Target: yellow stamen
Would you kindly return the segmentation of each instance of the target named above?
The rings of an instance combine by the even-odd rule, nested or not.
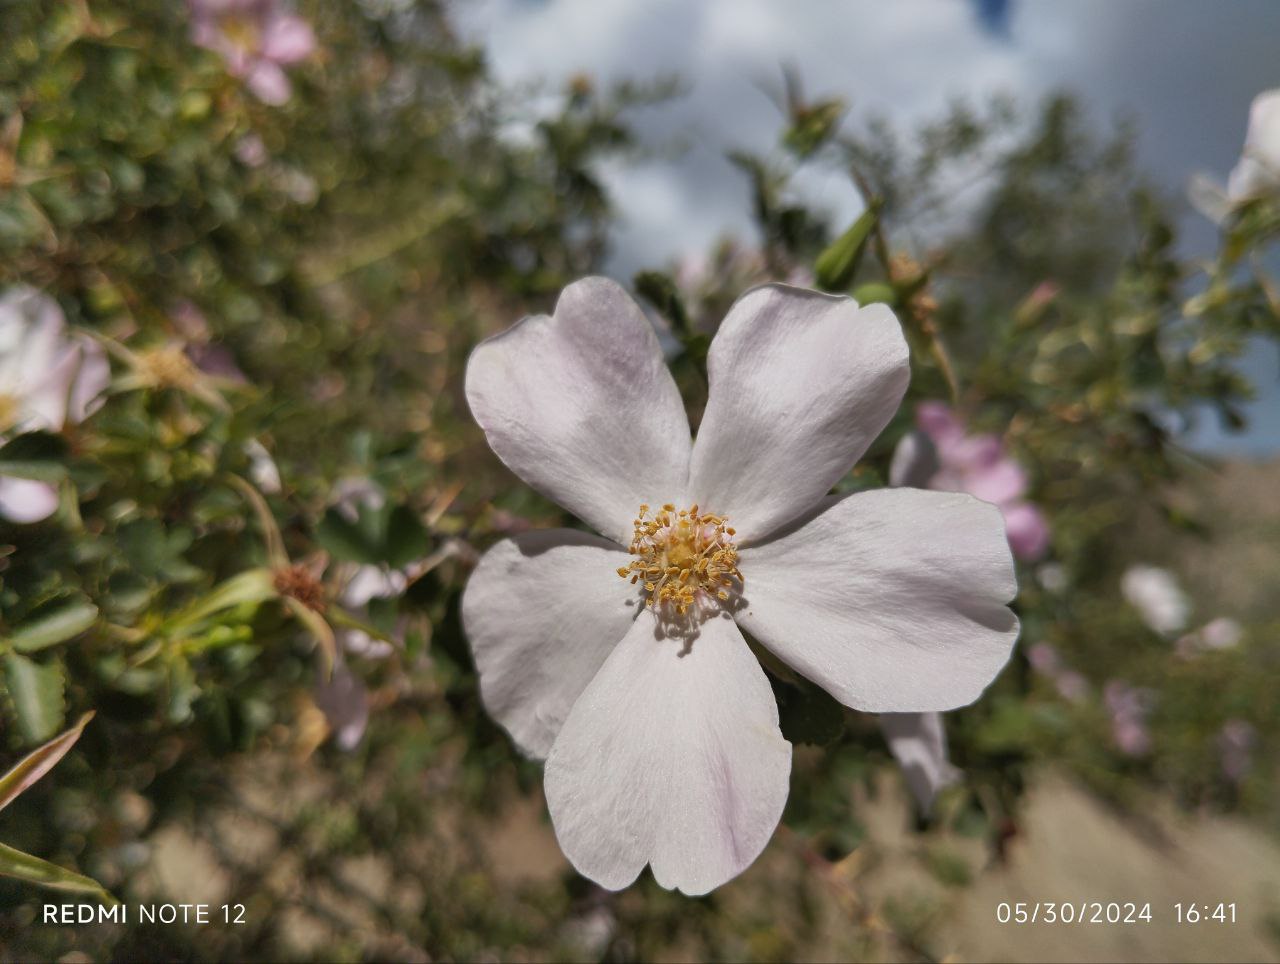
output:
[[[649,605],[658,611],[665,602],[681,617],[703,599],[728,601],[735,581],[740,587],[744,579],[737,567],[738,553],[733,540],[735,530],[727,526],[725,517],[701,511],[698,505],[677,511],[675,505],[667,502],[653,517],[647,504],[642,504],[634,523],[634,535],[629,550],[636,558],[627,566],[618,568],[618,574],[634,583],[643,578]]]

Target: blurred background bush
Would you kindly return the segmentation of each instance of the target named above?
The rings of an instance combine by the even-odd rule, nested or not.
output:
[[[1160,837],[1190,815],[1237,814],[1266,841],[1280,825],[1275,747],[1280,736],[1280,518],[1277,464],[1220,463],[1177,444],[1187,420],[1210,417],[1241,431],[1252,390],[1238,360],[1280,328],[1267,248],[1280,228],[1280,201],[1263,195],[1223,211],[1218,248],[1187,257],[1177,245],[1176,202],[1135,168],[1128,128],[1099,129],[1069,96],[957,106],[918,128],[847,108],[839,92],[806,96],[798,71],[785,73],[776,150],[731,152],[757,230],[674,264],[649,264],[630,281],[658,324],[695,421],[705,399],[704,350],[728,304],[749,285],[780,279],[894,304],[913,344],[913,381],[903,410],[840,491],[887,485],[895,446],[941,409],[1026,476],[1006,511],[1032,528],[1020,561],[1022,639],[1005,673],[977,705],[946,716],[952,761],[963,773],[926,814],[912,809],[874,718],[843,709],[797,679],[775,679],[786,734],[800,745],[785,823],[764,857],[738,881],[698,901],[663,892],[648,878],[613,896],[576,877],[556,849],[540,798],[540,776],[483,712],[458,616],[458,596],[476,556],[505,533],[570,521],[510,475],[489,452],[460,395],[463,364],[476,340],[552,303],[563,284],[607,266],[616,210],[598,172],[660,148],[634,135],[633,116],[680,93],[674,78],[603,86],[584,74],[552,94],[504,87],[435,2],[282,5],[275,0],[6,3],[0,40],[0,511],[0,745],[7,765],[90,709],[97,714],[60,767],[0,814],[0,841],[92,877],[121,899],[244,904],[239,927],[39,927],[40,889],[0,878],[0,956],[188,959],[941,958],[966,938],[943,925],[958,896],[1023,847],[1036,786],[1086,787],[1109,834]],[[794,180],[817,173],[844,181],[867,211],[851,224],[799,199]],[[1258,947],[1280,938],[1280,894],[1250,906]],[[1084,816],[1065,814],[1057,833],[1086,833]],[[32,407],[39,391],[61,399],[54,416]]]

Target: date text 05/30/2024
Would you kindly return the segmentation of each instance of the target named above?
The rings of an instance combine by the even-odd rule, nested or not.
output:
[[[1086,901],[1059,902],[1045,901],[1023,902],[1002,902],[996,905],[996,921],[1001,924],[1151,924],[1161,919],[1178,924],[1235,924],[1237,919],[1237,903],[1214,903],[1194,902],[1176,903],[1171,906],[1167,915],[1156,915],[1150,902]]]
[[[234,925],[246,923],[244,904],[211,905],[202,903],[120,904],[111,905],[82,903],[78,904],[42,904],[41,923],[62,925],[111,923],[116,924],[138,923],[143,924],[181,924],[196,925],[219,924]]]

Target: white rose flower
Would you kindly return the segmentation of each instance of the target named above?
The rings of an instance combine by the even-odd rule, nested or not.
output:
[[[1216,179],[1205,173],[1195,173],[1188,183],[1188,196],[1193,206],[1216,224],[1223,225],[1235,210],[1247,202],[1267,195],[1280,193],[1280,88],[1258,94],[1251,104],[1244,147],[1240,159],[1229,175],[1225,190]],[[1189,304],[1198,304],[1200,299],[1194,297]]]
[[[1190,607],[1189,602],[1172,573],[1165,569],[1147,565],[1135,565],[1128,568],[1122,576],[1121,589],[1123,596],[1139,613],[1145,623],[1154,631],[1163,635],[1175,633],[1186,628]]]
[[[1255,197],[1280,191],[1280,88],[1257,94],[1251,105],[1245,143],[1240,160],[1229,176],[1226,195],[1232,203],[1237,203]]]
[[[909,379],[908,349],[891,309],[777,284],[749,290],[732,307],[708,352],[709,398],[696,441],[651,325],[620,285],[594,277],[565,288],[552,316],[532,316],[476,347],[467,366],[466,393],[473,414],[506,466],[603,535],[567,530],[524,533],[498,543],[482,558],[465,591],[462,609],[486,707],[527,755],[546,759],[545,794],[561,848],[580,872],[610,890],[628,886],[649,863],[660,886],[704,894],[744,870],[760,854],[778,823],[787,797],[791,759],[769,683],[741,630],[848,706],[873,713],[951,710],[975,700],[1007,662],[1019,627],[1007,604],[1017,592],[1014,568],[999,510],[968,495],[901,488],[827,497],[896,412]]]
[[[110,369],[104,352],[94,341],[67,335],[63,313],[55,300],[31,288],[17,285],[0,296],[0,442],[27,431],[60,431],[66,423],[82,421],[110,380]],[[57,488],[43,481],[0,476],[0,515],[14,522],[29,523],[42,520],[57,510]]]

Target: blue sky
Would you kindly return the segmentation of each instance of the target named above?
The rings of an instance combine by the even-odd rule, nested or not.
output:
[[[1250,99],[1260,90],[1280,85],[1280,4],[1269,0],[1072,0],[803,0],[472,0],[455,8],[464,35],[484,44],[498,78],[511,84],[545,81],[553,89],[573,73],[586,72],[603,81],[675,72],[688,84],[685,98],[638,116],[640,132],[658,143],[680,137],[690,147],[679,155],[603,171],[621,211],[613,272],[623,279],[641,265],[659,265],[706,247],[726,232],[751,237],[746,182],[723,157],[729,147],[769,150],[776,144],[780,113],[766,92],[779,87],[780,64],[795,64],[812,94],[841,93],[859,110],[886,114],[908,128],[959,95],[977,100],[997,90],[1027,100],[1061,87],[1077,93],[1100,124],[1123,114],[1137,119],[1139,164],[1165,184],[1179,189],[1198,170],[1223,180],[1239,153]],[[1202,419],[1187,444],[1211,452],[1259,456],[1280,451],[1280,359],[1271,347],[1258,342],[1242,366],[1260,389],[1245,436],[1224,436],[1211,418]],[[843,180],[807,182],[805,194],[831,211],[834,224],[855,216],[862,202]],[[1210,253],[1214,244],[1214,227],[1190,210],[1183,226],[1187,254]]]

